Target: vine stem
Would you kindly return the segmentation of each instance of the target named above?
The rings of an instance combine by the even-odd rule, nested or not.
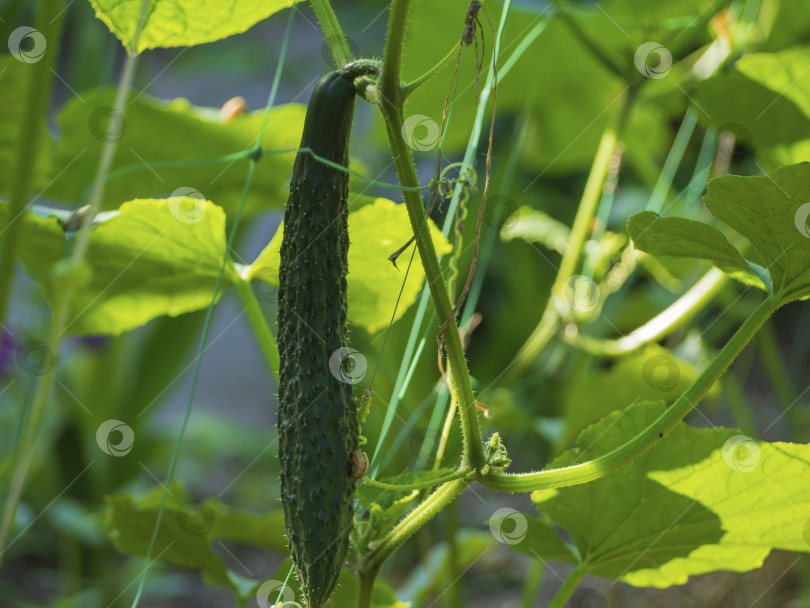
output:
[[[626,86],[615,122],[604,131],[585,186],[570,234],[568,247],[563,255],[552,289],[552,293],[547,303],[539,323],[518,352],[509,371],[506,375],[505,383],[513,382],[521,377],[556,332],[559,320],[554,304],[555,299],[562,291],[566,282],[572,277],[579,262],[595,216],[614,153],[628,116],[638,86],[631,83]]]
[[[9,220],[0,249],[0,327],[4,321],[13,278],[16,250],[22,231],[22,216],[26,208],[31,188],[36,158],[42,138],[42,132],[46,124],[45,118],[51,96],[51,70],[57,56],[62,24],[62,0],[44,0],[38,3],[35,25],[46,41],[47,51],[39,61],[26,67],[30,72],[25,93],[26,100],[20,127],[14,166],[10,172],[11,182],[9,196]]]
[[[9,533],[34,455],[36,443],[43,420],[48,399],[54,380],[54,367],[39,379],[30,408],[30,418],[16,454],[17,459],[0,526],[0,559],[6,548],[5,542]],[[84,259],[87,249],[91,224],[103,198],[106,176],[112,163],[117,145],[117,138],[112,137],[104,144],[95,177],[88,220],[84,222],[68,255],[72,264],[80,264]],[[54,308],[48,330],[47,346],[56,357],[61,345],[75,288],[69,286],[60,294],[55,297]],[[126,58],[112,112],[124,116],[126,109],[126,102],[133,82],[137,58],[136,52],[128,52]],[[133,48],[137,48],[137,41],[146,19],[146,9],[150,0],[143,0],[139,22],[133,41]]]
[[[548,607],[549,608],[563,608],[582,580],[587,572],[587,564],[583,562],[578,564],[568,577],[555,595]]]
[[[525,492],[576,485],[600,478],[637,458],[655,445],[687,415],[728,368],[761,327],[780,306],[779,296],[769,296],[758,306],[689,388],[652,423],[632,439],[609,453],[590,461],[573,466],[521,474],[510,474],[504,473],[478,478],[482,484],[493,489],[509,492]]]
[[[428,489],[447,482],[463,478],[469,475],[472,471],[465,469],[459,469],[459,470],[443,475],[428,479],[418,483],[397,485],[398,484],[389,484],[371,479],[367,477],[363,477],[363,482],[376,487],[400,491]]]
[[[627,335],[617,339],[599,339],[576,332],[570,335],[567,331],[563,335],[564,341],[589,354],[601,357],[617,357],[631,352],[645,345],[665,337],[691,319],[716,295],[728,281],[727,275],[717,268],[712,268],[693,286],[672,304],[649,321]]]
[[[329,45],[332,56],[338,68],[341,68],[352,61],[353,56],[348,43],[329,0],[311,0],[311,5],[324,33],[327,44]]]
[[[376,571],[393,552],[429,520],[451,502],[471,483],[471,479],[461,479],[444,484],[430,495],[393,528],[363,560],[363,571],[370,572]]]
[[[235,285],[245,308],[249,319],[266,360],[270,367],[276,382],[278,385],[280,360],[276,337],[266,319],[259,303],[251,287],[251,282],[241,277],[234,277]]]
[[[450,49],[450,51],[442,59],[429,70],[420,77],[409,83],[402,85],[402,94],[403,98],[407,98],[411,94],[419,87],[434,77],[452,62],[459,54],[459,45],[457,44]]]
[[[359,581],[358,604],[358,608],[370,608],[372,600],[374,584],[378,570],[372,571],[360,571],[358,574]]]
[[[418,185],[418,180],[412,154],[402,135],[403,119],[402,110],[404,101],[400,84],[401,59],[409,4],[409,0],[393,0],[390,12],[383,67],[380,82],[380,97],[379,102],[400,183],[404,186]],[[464,444],[462,467],[479,468],[485,461],[479,423],[466,360],[456,324],[449,324],[442,336],[447,353],[450,394],[458,401]],[[434,245],[429,231],[420,229],[426,217],[421,196],[414,191],[405,191],[403,195],[427,280],[438,318],[445,319],[450,317],[452,307],[444,283]]]

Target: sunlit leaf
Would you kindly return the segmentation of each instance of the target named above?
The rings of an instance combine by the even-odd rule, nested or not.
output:
[[[137,52],[152,48],[165,47],[192,46],[217,40],[243,32],[260,21],[300,0],[185,0],[155,0],[146,3],[142,0],[91,0],[97,17],[102,20],[127,48]],[[142,9],[147,4],[144,24],[135,48],[135,39]]]
[[[125,118],[112,109],[114,91],[96,90],[82,93],[82,98],[73,98],[59,112],[57,118],[61,133],[51,168],[53,183],[47,191],[48,196],[74,205],[85,202],[95,175],[104,141],[117,138],[117,150],[105,190],[105,209],[116,209],[121,202],[134,198],[162,197],[191,194],[215,201],[230,214],[234,214],[243,194],[249,160],[215,161],[220,157],[249,150],[256,142],[261,125],[263,111],[250,112],[224,122],[215,109],[194,107],[185,99],[162,101],[146,95],[134,96],[128,104]],[[270,113],[262,147],[266,152],[256,170],[245,204],[245,213],[284,207],[295,153],[277,154],[273,151],[297,149],[302,132],[305,107],[298,104],[277,106]]]
[[[423,284],[424,274],[418,252],[405,280],[405,274],[413,249],[413,244],[399,257],[396,268],[389,260],[389,256],[405,244],[412,235],[406,207],[378,197],[373,204],[366,205],[349,214],[349,232],[351,243],[349,251],[348,298],[348,322],[373,332],[385,327],[390,322],[404,279],[405,283],[394,320],[400,318],[415,300]],[[263,281],[277,287],[283,224],[267,246],[249,268],[247,274],[250,279]],[[438,255],[448,254],[452,247],[430,220],[429,227]]]
[[[721,428],[696,429],[681,423],[646,454],[608,476],[591,483],[532,493],[538,509],[568,532],[592,575],[615,578],[636,586],[664,587],[685,583],[689,576],[721,570],[745,572],[760,566],[772,549],[808,552],[810,547],[804,535],[810,504],[810,492],[804,482],[810,473],[810,447],[802,444],[769,443],[742,436],[738,430]],[[660,402],[643,402],[614,413],[582,432],[575,447],[550,463],[553,468],[595,458],[625,443],[657,418],[666,407]]]

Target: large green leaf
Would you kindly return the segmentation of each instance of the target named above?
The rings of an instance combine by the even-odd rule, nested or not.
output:
[[[643,212],[635,215],[629,220],[628,228],[638,247],[655,255],[695,257],[709,260],[726,272],[748,283],[767,287],[782,303],[810,297],[810,188],[810,162],[780,168],[767,175],[744,177],[728,175],[711,180],[704,201],[710,213],[748,239],[753,247],[757,264],[746,260],[728,242],[719,231],[703,223],[677,218],[660,218],[652,212]]]
[[[805,160],[810,148],[810,72],[805,72],[810,59],[810,46],[792,48],[775,53],[761,53],[744,56],[729,69],[697,85],[696,102],[700,109],[697,116],[710,124],[733,132],[742,142],[758,151],[764,163],[775,166]]]
[[[720,570],[743,572],[759,567],[772,549],[808,552],[810,547],[803,535],[810,506],[810,490],[805,482],[810,474],[810,445],[760,442],[743,436],[736,430],[723,428],[697,429],[681,424],[644,455],[609,476],[587,484],[532,493],[538,508],[568,532],[592,575],[618,579],[636,586],[664,587],[685,582],[689,576]],[[597,457],[625,443],[657,418],[666,407],[660,402],[643,402],[613,414],[585,430],[578,439],[577,447],[561,455],[549,466],[558,467]]]
[[[731,245],[718,229],[702,222],[674,217],[661,217],[651,211],[643,211],[632,216],[628,222],[628,230],[636,248],[656,256],[688,257],[708,260],[725,272],[746,283],[762,288],[771,283],[767,272],[746,261],[735,247]],[[758,275],[754,269],[760,271]]]
[[[577,557],[573,549],[560,536],[550,523],[539,518],[519,512],[512,508],[504,507],[495,511],[489,521],[490,529],[498,533],[498,538],[518,552],[548,561],[557,561],[571,563],[576,563]]]
[[[83,93],[83,99],[73,98],[61,109],[57,118],[61,133],[51,168],[53,183],[47,193],[49,197],[76,204],[82,195],[86,196],[95,176],[103,141],[112,136],[121,137],[105,191],[105,209],[117,208],[119,202],[139,198],[169,196],[181,189],[198,191],[205,198],[216,201],[230,214],[234,213],[243,193],[248,167],[248,159],[201,164],[195,162],[249,150],[256,143],[264,111],[246,113],[225,123],[215,110],[193,106],[185,99],[163,101],[144,95],[132,98],[128,104],[125,121],[112,110],[114,91],[96,90]],[[259,163],[246,200],[245,213],[282,207],[286,201],[294,157],[293,152],[284,154],[265,154]],[[270,113],[262,147],[267,151],[296,149],[299,145],[306,107],[298,104],[277,106]],[[122,127],[118,135],[111,131],[117,120]]]
[[[169,496],[151,555],[153,559],[202,571],[206,583],[236,590],[221,559],[213,550],[207,534],[212,519],[209,511],[188,509]],[[105,526],[117,550],[128,555],[146,556],[157,519],[157,515],[161,499],[161,492],[154,491],[137,499],[129,494],[124,494],[105,497],[109,508],[105,520]]]
[[[388,260],[389,256],[406,243],[412,234],[406,207],[380,197],[371,203],[349,213],[349,232],[351,243],[349,251],[348,298],[348,322],[374,332],[387,326],[390,321],[402,286],[412,249],[407,249],[399,258],[398,269]],[[281,225],[272,240],[247,270],[248,278],[263,281],[277,287],[283,226]],[[415,300],[424,280],[424,274],[418,252],[408,273],[394,320],[400,318]],[[450,252],[452,247],[430,220],[429,226],[437,254],[442,255]]]
[[[566,426],[560,445],[567,448],[581,430],[613,411],[623,409],[630,402],[661,399],[670,404],[695,380],[699,372],[694,366],[657,345],[651,345],[621,359],[609,368],[589,371],[576,382],[569,384],[564,395],[564,415]]]
[[[32,71],[32,65],[15,60],[11,55],[0,56],[0,196],[9,195],[12,174],[14,176],[18,142],[21,135],[23,113],[26,103],[25,93],[28,88],[29,75]],[[41,129],[41,140],[37,156],[33,161],[33,166],[31,186],[34,196],[40,195],[47,184],[46,176],[51,142],[51,137],[44,123]],[[32,162],[31,158],[24,162]],[[43,116],[42,123],[46,122]]]
[[[745,177],[729,175],[711,180],[704,200],[710,212],[749,240],[770,273],[774,291],[783,302],[810,296],[810,201],[810,162],[780,168],[765,176]]]
[[[148,49],[162,47],[192,46],[217,40],[243,32],[260,21],[300,0],[153,0],[148,3],[145,23],[135,46],[135,37],[144,0],[90,0],[97,17],[103,21],[128,50],[139,52]]]
[[[96,224],[91,231],[87,256],[90,273],[89,283],[76,287],[65,329],[68,334],[90,335],[99,334],[116,335],[142,325],[156,317],[166,315],[174,316],[206,307],[213,296],[213,289],[225,255],[225,215],[223,210],[210,202],[188,197],[176,197],[168,199],[142,199],[124,203],[119,212]],[[24,217],[24,238],[18,254],[30,275],[44,284],[51,299],[58,288],[51,279],[54,267],[64,255],[66,238],[55,217],[43,218],[27,211]],[[8,204],[0,205],[0,226],[7,223]],[[225,276],[226,284],[235,277],[233,266],[228,264]]]

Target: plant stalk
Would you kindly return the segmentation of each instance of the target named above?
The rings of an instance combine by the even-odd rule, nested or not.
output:
[[[389,141],[400,183],[404,186],[419,185],[412,154],[402,135],[403,119],[402,113],[403,101],[402,90],[399,83],[402,52],[409,0],[394,0],[391,7],[383,68],[380,83],[380,108],[384,118]],[[445,330],[442,336],[447,353],[449,385],[450,392],[458,402],[464,441],[464,454],[462,466],[480,467],[485,463],[479,422],[465,356],[456,324],[452,323]],[[438,319],[443,320],[450,317],[452,306],[445,288],[441,271],[430,231],[421,229],[425,220],[425,212],[421,195],[414,191],[404,191],[403,195],[414,233],[417,237],[417,245]]]
[[[569,245],[564,253],[552,288],[552,292],[540,321],[535,329],[518,352],[509,371],[504,380],[508,385],[521,377],[552,338],[558,325],[559,317],[554,307],[555,298],[560,294],[568,280],[573,276],[581,257],[584,246],[588,238],[614,154],[634,99],[636,90],[635,84],[627,84],[615,122],[605,129],[590,171],[570,234]]]
[[[41,0],[37,6],[35,25],[46,41],[46,50],[43,57],[36,63],[28,65],[26,69],[30,70],[25,97],[26,101],[21,121],[14,164],[8,168],[11,179],[9,195],[9,205],[8,225],[4,227],[5,234],[0,249],[0,327],[4,323],[13,277],[16,250],[20,239],[24,214],[31,191],[34,167],[38,165],[36,161],[44,129],[51,96],[52,83],[51,72],[58,50],[62,28],[62,0]]]
[[[587,572],[587,565],[584,563],[579,563],[567,578],[562,586],[555,595],[548,608],[563,608],[582,580]]]
[[[54,381],[54,367],[39,379],[30,408],[30,419],[19,447],[13,476],[0,525],[0,558],[6,548],[5,542],[9,533],[33,458],[37,439],[44,416],[48,398]],[[56,297],[49,327],[47,346],[57,356],[64,333],[74,291],[73,287],[69,287]],[[105,141],[94,181],[90,204],[89,219],[94,218],[103,197],[107,174],[112,163],[117,145],[117,139]],[[137,58],[136,54],[128,52],[115,101],[113,111],[123,116],[126,110],[126,102],[133,82]],[[92,222],[88,220],[83,223],[69,254],[69,259],[75,263],[81,263],[84,259],[89,241],[89,234]],[[133,43],[133,48],[137,48],[137,40],[144,24],[149,0],[142,0],[141,13]]]
[[[276,337],[266,319],[249,281],[241,277],[234,277],[235,284],[263,353],[277,383],[279,379],[279,371],[280,361]]]
[[[430,495],[393,528],[365,558],[362,570],[368,572],[379,568],[384,561],[401,545],[428,521],[459,495],[470,483],[470,479],[460,479],[443,485]]]
[[[717,268],[712,268],[691,288],[667,308],[652,319],[629,334],[617,339],[599,339],[578,332],[572,335],[564,332],[563,339],[576,348],[586,353],[601,357],[616,357],[624,355],[667,336],[693,318],[720,290],[728,281],[728,276]]]
[[[352,61],[353,55],[334,11],[329,0],[311,0],[311,5],[316,16],[324,33],[326,42],[329,46],[336,67],[341,68]]]
[[[759,305],[687,390],[651,424],[628,442],[612,451],[591,461],[572,466],[530,473],[489,475],[478,479],[482,484],[493,489],[509,492],[525,492],[576,485],[600,478],[632,461],[654,446],[688,414],[721,376],[779,306],[779,300],[771,295]]]

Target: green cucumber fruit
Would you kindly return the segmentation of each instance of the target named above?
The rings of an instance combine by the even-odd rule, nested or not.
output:
[[[358,425],[351,387],[330,372],[330,356],[346,345],[348,222],[348,174],[327,165],[302,150],[296,157],[285,215],[278,288],[278,342],[280,359],[278,427],[282,501],[289,544],[308,608],[321,608],[333,590],[346,557],[352,525],[355,484],[351,454],[358,449]],[[342,72],[333,72],[321,78],[310,98],[300,147],[345,167],[348,163],[348,145],[352,123],[355,94],[354,83]]]

